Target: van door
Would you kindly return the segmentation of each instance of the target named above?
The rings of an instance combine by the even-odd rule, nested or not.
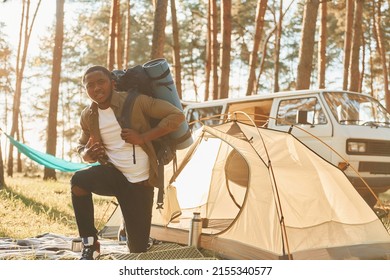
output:
[[[332,161],[332,152],[330,148],[320,142],[324,141],[327,145],[332,146],[333,127],[331,121],[322,101],[317,94],[297,97],[285,97],[275,98],[272,110],[272,116],[276,116],[276,119],[270,119],[269,127],[272,128],[283,131],[288,131],[292,125],[297,126],[292,129],[291,133],[306,145],[322,157],[329,161]],[[315,138],[317,136],[321,141]]]

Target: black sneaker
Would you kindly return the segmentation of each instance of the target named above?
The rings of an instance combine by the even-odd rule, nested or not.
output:
[[[149,237],[148,245],[147,246],[147,250],[149,250],[154,246],[152,245],[157,245],[162,244],[162,242],[158,240],[151,237]]]
[[[87,241],[89,240],[86,240],[90,238],[83,238],[83,246],[82,255],[80,259],[81,260],[93,260],[97,258],[100,254],[100,244],[97,240],[95,241],[92,240],[92,243],[90,239],[90,242]]]

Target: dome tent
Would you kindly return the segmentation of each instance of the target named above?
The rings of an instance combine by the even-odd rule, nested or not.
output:
[[[169,207],[163,212],[155,212],[153,218],[152,236],[158,239],[183,243],[187,241],[193,212],[199,212],[203,220],[203,226],[200,246],[214,251],[228,258],[239,259],[380,259],[390,252],[390,235],[376,215],[356,191],[342,171],[320,157],[289,133],[254,127],[237,121],[231,121],[220,125],[203,127],[194,144],[185,151],[178,160],[178,169],[171,178],[167,191],[172,190],[176,196],[179,209]],[[177,212],[182,213],[177,219]]]

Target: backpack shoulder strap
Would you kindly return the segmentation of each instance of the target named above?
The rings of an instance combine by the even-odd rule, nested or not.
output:
[[[134,90],[130,90],[124,102],[120,118],[120,123],[123,129],[124,128],[130,128],[130,118],[132,109],[134,105],[135,101],[139,94]],[[163,207],[164,187],[164,165],[159,163],[158,168],[158,186],[156,186],[158,189],[157,209],[162,209]],[[134,146],[133,144],[133,160],[135,164]]]
[[[124,128],[130,128],[130,118],[131,114],[130,114],[134,105],[135,101],[139,94],[137,93],[133,90],[132,90],[130,91],[129,91],[122,108],[122,110],[120,118],[120,123],[123,129]]]

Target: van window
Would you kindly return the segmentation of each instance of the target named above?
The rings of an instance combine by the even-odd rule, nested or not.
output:
[[[390,115],[382,105],[376,100],[371,97],[360,94],[356,94],[345,92],[328,92],[324,94],[325,100],[328,104],[331,110],[333,115],[338,122],[343,125],[362,125],[379,126],[390,127]]]
[[[253,120],[257,126],[267,126],[267,122],[269,118],[270,113],[273,101],[272,99],[265,99],[263,100],[258,100],[246,102],[232,103],[228,104],[228,112],[231,113],[236,111],[240,111],[244,112],[250,116]],[[239,121],[250,123],[243,115]]]
[[[327,119],[321,105],[316,97],[308,97],[306,98],[301,98],[282,100],[279,104],[277,115],[276,125],[287,125],[304,124],[319,125],[327,123]]]
[[[190,129],[195,130],[201,127],[202,125],[203,124],[212,126],[210,125],[220,124],[220,115],[222,111],[223,106],[211,106],[213,107],[194,108],[188,109],[187,116],[187,120],[190,126]],[[199,123],[198,120],[202,120]]]

